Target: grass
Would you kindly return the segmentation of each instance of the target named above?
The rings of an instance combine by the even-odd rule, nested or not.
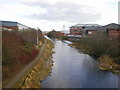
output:
[[[24,67],[25,66],[33,60],[34,58],[38,53],[38,51],[35,46],[36,46],[36,31],[34,30],[30,30],[26,31],[2,31],[2,77],[3,87],[13,78],[18,74],[16,73],[19,73]],[[44,43],[44,37],[39,35],[39,40],[41,40],[40,42]]]
[[[27,75],[32,69],[34,65],[32,65],[23,75],[17,82],[13,87],[13,88],[17,88],[21,86],[20,84],[24,82],[24,78],[28,76]],[[40,44],[38,48],[36,49],[41,49],[43,47],[41,47],[43,44],[44,43]]]
[[[51,56],[53,52],[52,51],[53,45],[51,41],[47,40],[47,43],[46,48],[45,48],[41,57],[37,64],[32,67],[32,68],[22,80],[22,81],[19,86],[21,87],[19,88],[39,88],[43,86],[40,85],[40,81],[41,81],[47,77],[51,70],[52,63]]]
[[[70,46],[73,46],[78,49],[81,50],[79,51],[90,55],[95,58],[95,60],[99,61],[101,63],[100,66],[103,70],[109,70],[115,72],[116,69],[120,69],[120,54],[119,56],[120,51],[118,47],[119,47],[120,43],[118,41],[118,37],[114,37],[100,36],[102,37],[98,36],[93,36],[95,37],[89,37],[83,38],[78,41],[74,41],[72,45]]]

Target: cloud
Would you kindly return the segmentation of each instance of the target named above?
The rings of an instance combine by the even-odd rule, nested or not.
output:
[[[117,23],[118,21],[118,1],[120,0],[0,0],[0,6],[1,6],[0,10],[0,14],[1,20],[5,20],[16,21],[28,26],[35,27],[39,27],[43,30],[52,30],[53,28],[57,30],[61,30],[63,28],[63,24],[65,24],[67,29],[69,30],[69,27],[75,24],[80,23],[94,23],[104,25],[111,23]]]
[[[30,15],[29,15],[25,17],[36,19],[42,20],[53,21],[60,21],[75,22],[73,23],[77,22],[75,23],[80,22],[84,23],[87,22],[93,22],[99,20],[101,16],[101,14],[95,11],[93,7],[88,6],[80,4],[78,4],[67,2],[59,2],[52,4],[51,3],[42,1],[43,2],[37,1],[39,2],[24,2],[23,4],[34,7],[38,7],[41,8],[46,9],[46,13],[37,13]]]

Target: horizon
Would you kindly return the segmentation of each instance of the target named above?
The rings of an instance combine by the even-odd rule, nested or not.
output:
[[[65,30],[62,29],[61,30],[55,30],[54,28],[50,30],[47,31],[46,29],[45,31],[42,32],[49,32],[49,31],[55,30],[55,31],[69,31],[71,26],[74,26],[74,25],[80,25],[81,24],[81,25],[88,25],[89,23],[85,23],[83,24],[83,23],[77,23],[68,27],[69,29],[65,29]],[[5,22],[15,22],[15,23],[18,23],[24,25],[24,24],[21,23],[16,21],[6,21],[6,20],[0,20],[0,21],[5,21]],[[100,26],[104,26],[109,24],[113,24],[113,23],[109,23],[104,25],[101,25],[101,24],[90,23],[94,25],[100,25]],[[27,27],[33,28],[33,27],[27,26]],[[39,27],[36,27],[35,29],[39,28]],[[115,23],[115,24],[119,24],[120,25],[119,23]],[[63,25],[65,27],[65,25]],[[26,26],[26,25],[25,25]]]

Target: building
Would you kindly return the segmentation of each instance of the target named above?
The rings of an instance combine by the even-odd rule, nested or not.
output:
[[[96,35],[103,35],[105,32],[105,28],[104,27],[94,26],[90,26],[92,27],[87,27],[82,30],[83,31],[83,35],[90,35],[88,36],[93,35],[91,36]]]
[[[83,34],[86,35],[96,35],[97,31],[98,28],[96,27],[87,27],[83,29]]]
[[[90,27],[100,27],[100,25],[96,24],[77,24],[70,27],[70,35],[83,35],[83,29]],[[93,30],[93,32],[94,32],[94,31]]]
[[[115,36],[119,36],[120,34],[120,24],[110,23],[112,24],[104,25],[106,26],[101,26],[97,24],[77,24],[73,26],[70,27],[70,35],[78,35],[87,36],[102,35]]]
[[[3,28],[9,29],[18,30],[17,23],[17,22],[5,21],[0,21],[2,29]]]
[[[120,24],[110,23],[112,24],[110,24],[103,26],[105,29],[107,35],[110,36],[119,36],[120,34]]]
[[[86,35],[90,35],[88,36],[93,35],[102,35],[115,36],[119,36],[120,34],[120,25],[118,24],[113,23],[103,26],[99,27],[98,25],[97,27],[95,26],[87,27],[83,29],[83,34]]]
[[[0,27],[0,30],[4,30],[11,31],[14,29],[3,28],[5,27]]]
[[[64,33],[64,35],[69,35],[70,31],[69,33],[69,30],[63,30],[59,32]]]
[[[31,29],[30,27],[24,25],[17,22],[11,21],[0,21],[0,27],[5,28],[3,29],[7,28],[6,29],[18,30],[22,30]]]

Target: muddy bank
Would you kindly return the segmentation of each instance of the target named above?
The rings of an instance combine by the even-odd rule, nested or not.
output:
[[[53,64],[52,57],[53,51],[52,50],[54,47],[53,43],[49,40],[47,40],[46,48],[45,48],[41,57],[40,58],[40,59],[37,64],[33,66],[33,67],[26,75],[22,80],[20,84],[19,83],[19,88],[38,88],[42,87],[40,83],[40,81],[44,80],[48,75],[51,71],[51,67]]]

